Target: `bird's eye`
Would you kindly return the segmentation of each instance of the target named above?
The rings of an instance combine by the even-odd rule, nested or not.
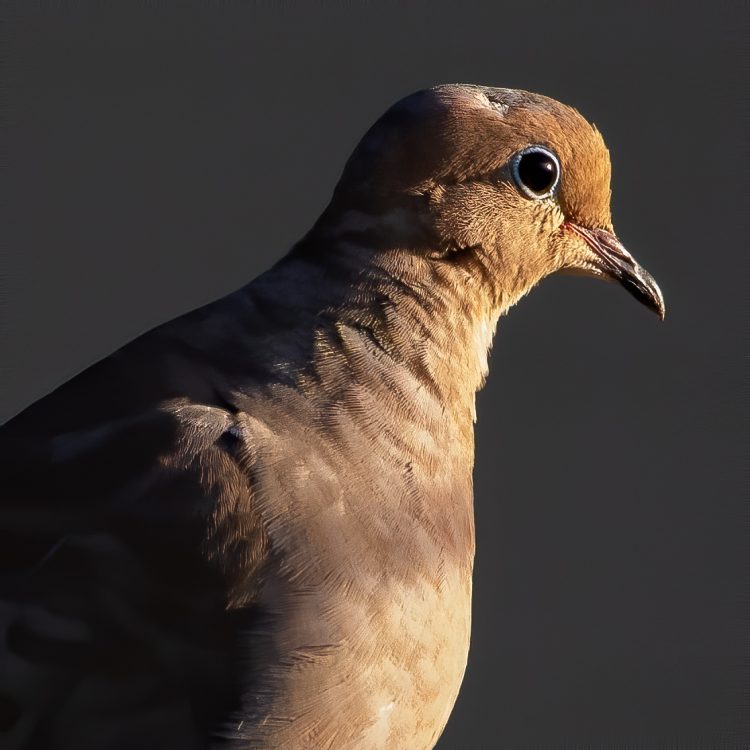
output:
[[[553,152],[542,146],[531,146],[524,149],[513,156],[510,163],[512,175],[517,186],[522,193],[528,197],[536,200],[547,198],[554,193],[558,185],[560,177],[560,162]]]

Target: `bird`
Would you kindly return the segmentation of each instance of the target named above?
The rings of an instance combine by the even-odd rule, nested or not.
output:
[[[663,319],[666,307],[659,286],[617,239],[610,214],[611,164],[602,134],[575,109],[538,93],[476,85],[446,84],[418,91],[394,103],[366,133],[346,163],[329,203],[311,229],[269,270],[225,297],[156,327],[85,370],[11,419],[0,430],[0,746],[6,750],[268,748],[431,748],[438,742],[458,695],[469,652],[475,531],[472,476],[477,393],[484,383],[498,319],[547,276],[566,272],[616,282]]]

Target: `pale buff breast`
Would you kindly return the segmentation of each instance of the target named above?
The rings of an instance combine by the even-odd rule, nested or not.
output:
[[[239,727],[237,748],[345,748],[351,750],[406,748],[416,750],[432,749],[445,726],[456,699],[465,670],[469,645],[471,609],[471,577],[462,571],[442,569],[438,587],[432,577],[406,585],[391,583],[387,590],[354,591],[344,586],[311,591],[302,586],[274,581],[269,588],[269,596],[282,611],[283,628],[273,635],[273,649],[282,659],[267,670],[262,693],[272,697],[256,726]]]
[[[470,431],[413,381],[404,377],[386,390],[347,388],[348,409],[326,408],[326,431],[308,427],[319,423],[302,399],[285,396],[284,403],[300,424],[285,435],[268,428],[275,420],[246,417],[244,424],[254,447],[254,478],[259,489],[257,503],[277,562],[258,605],[274,617],[264,635],[265,666],[253,670],[252,700],[243,726],[236,733],[238,748],[401,748],[432,749],[445,726],[459,691],[468,655],[471,612],[471,580],[474,545],[470,443],[458,437]],[[293,436],[302,435],[293,452],[288,449]]]

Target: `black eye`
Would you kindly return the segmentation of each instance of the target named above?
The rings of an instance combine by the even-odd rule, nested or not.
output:
[[[516,184],[523,194],[532,199],[542,199],[551,196],[557,187],[560,177],[560,164],[554,153],[541,146],[531,146],[519,152],[512,157],[510,164],[513,177]]]

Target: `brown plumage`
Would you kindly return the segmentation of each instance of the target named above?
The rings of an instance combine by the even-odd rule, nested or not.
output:
[[[0,624],[5,639],[0,665],[0,748],[387,748],[432,748],[448,718],[460,685],[468,653],[474,540],[472,482],[475,395],[487,373],[487,356],[498,317],[546,275],[565,270],[615,279],[663,316],[663,303],[656,285],[615,240],[610,217],[610,163],[602,138],[576,111],[545,97],[518,91],[470,86],[442,86],[412,95],[394,106],[370,129],[350,159],[329,206],[307,236],[275,267],[234,294],[155,329],[84,372],[10,421],[1,429]]]

